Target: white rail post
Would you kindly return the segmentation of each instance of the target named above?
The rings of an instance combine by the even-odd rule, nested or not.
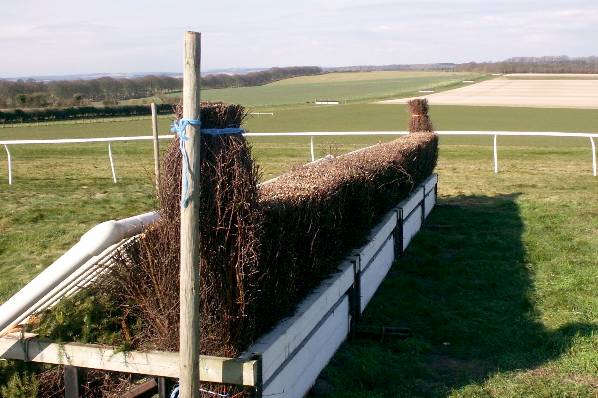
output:
[[[592,158],[593,172],[593,176],[596,177],[597,175],[597,168],[596,149],[595,143],[593,137],[590,137],[590,139],[592,150]]]
[[[497,174],[498,172],[498,161],[497,142],[497,137],[496,133],[493,137],[493,146],[494,164],[494,173]]]
[[[155,176],[156,184],[156,192],[159,188],[160,175],[159,156],[159,147],[158,128],[157,109],[155,103],[151,103],[152,123],[153,137],[154,137],[153,141],[154,155]]]
[[[108,146],[109,157],[111,169],[113,180],[114,183],[117,183],[117,177],[116,179],[115,169],[112,152],[111,145],[111,143],[109,143]]]
[[[5,150],[7,154],[8,175],[8,181],[9,185],[12,185],[12,161],[10,152],[7,145],[4,145]],[[594,169],[595,171],[595,166]]]
[[[311,157],[311,161],[314,162],[315,160],[314,140],[314,135],[310,136],[310,143]]]
[[[181,398],[199,398],[199,362],[200,346],[199,291],[200,273],[199,269],[200,257],[199,225],[200,142],[201,138],[200,126],[190,124],[186,128],[186,138],[183,149],[187,153],[188,162],[182,161],[182,178],[187,180],[187,193],[183,190],[182,194],[190,196],[182,199],[182,203],[187,202],[188,205],[181,206],[180,221],[180,342],[179,347],[180,367],[179,392]],[[197,32],[186,32],[184,48],[183,111],[184,119],[200,119],[200,77],[201,35]]]

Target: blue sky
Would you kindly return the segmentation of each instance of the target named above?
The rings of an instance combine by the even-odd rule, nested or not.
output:
[[[0,15],[0,77],[108,72],[181,71],[182,39],[185,29],[203,32],[202,70],[218,68],[305,65],[337,66],[363,64],[454,62],[497,60],[515,56],[563,55],[577,56],[598,55],[598,0],[495,1],[477,0],[394,0],[317,0],[173,1],[109,0],[98,1],[52,0],[4,1]]]

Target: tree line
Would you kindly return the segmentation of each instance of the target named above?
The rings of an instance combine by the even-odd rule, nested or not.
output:
[[[151,115],[151,110],[149,105],[129,105],[127,106],[110,106],[96,107],[88,106],[61,108],[29,109],[28,110],[16,109],[0,111],[0,124],[24,123],[33,122],[43,122],[69,120],[101,118]],[[170,114],[174,113],[173,106],[169,104],[157,104],[157,114]]]
[[[220,88],[245,87],[262,85],[281,80],[294,77],[316,75],[324,73],[322,68],[315,66],[303,66],[299,67],[276,67],[261,71],[253,72],[242,74],[212,74],[202,77],[202,87],[215,89]]]
[[[43,82],[32,79],[12,81],[0,79],[0,108],[38,108],[80,106],[88,105],[93,102],[102,102],[107,106],[117,105],[119,101],[167,94],[182,90],[182,79],[173,77],[151,75],[137,78],[119,78],[105,77],[87,80],[70,80]],[[300,67],[271,68],[266,70],[244,74],[213,74],[202,77],[202,88],[220,88],[241,87],[261,85],[292,77],[319,74],[323,73],[322,68],[310,66]]]
[[[577,73],[581,74],[598,73],[598,57],[594,56],[590,57],[584,57],[572,58],[565,56],[546,56],[544,57],[517,57],[498,62],[488,62],[480,63],[472,62],[455,66],[455,71],[490,73]]]

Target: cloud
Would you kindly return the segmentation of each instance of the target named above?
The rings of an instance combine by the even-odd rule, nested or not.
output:
[[[513,0],[491,1],[467,0],[421,0],[417,3],[405,0],[307,0],[296,2],[268,0],[204,2],[193,0],[176,0],[168,4],[138,0],[91,2],[68,0],[25,0],[12,4],[0,13],[0,54],[4,55],[0,68],[0,76],[31,75],[108,71],[181,70],[182,40],[184,30],[199,30],[203,32],[203,69],[230,67],[303,64],[322,65],[417,63],[443,61],[496,60],[513,56],[563,54],[575,56],[590,54],[595,47],[594,38],[598,36],[598,3],[594,0]]]

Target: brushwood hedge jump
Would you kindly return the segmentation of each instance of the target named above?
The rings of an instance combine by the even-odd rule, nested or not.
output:
[[[260,351],[264,356],[261,386],[272,392],[282,387],[285,396],[299,396],[289,390],[285,380],[313,380],[346,336],[341,327],[332,345],[326,345],[326,331],[317,332],[312,324],[335,312],[338,322],[345,322],[342,313],[359,313],[371,297],[393,261],[395,253],[401,253],[435,202],[435,178],[430,178],[437,162],[438,140],[434,133],[413,134],[334,158],[327,158],[298,167],[270,182],[258,185],[259,171],[253,160],[249,144],[242,135],[201,136],[200,238],[201,248],[200,272],[201,354],[233,358]],[[35,332],[51,339],[66,339],[121,346],[136,350],[178,351],[179,302],[179,241],[181,174],[181,155],[176,137],[168,148],[162,167],[158,196],[160,218],[135,239],[114,254],[114,263],[88,288],[39,316]],[[301,379],[301,355],[297,354],[290,369],[281,365],[291,360],[291,346],[298,348],[305,335],[284,343],[291,335],[282,331],[304,314],[310,308],[311,319],[301,321],[325,339],[317,343],[331,352],[320,354],[316,375]],[[241,106],[212,103],[202,105],[202,128],[239,127],[247,114]],[[84,384],[104,387],[93,391],[108,391],[113,380],[101,372],[88,372]],[[40,379],[44,391],[62,389],[63,378],[55,376],[59,369]],[[243,387],[204,383],[206,390],[226,394],[243,393]],[[337,287],[335,299],[326,293],[329,306],[308,304],[329,289],[331,283]],[[379,271],[364,273],[376,258],[384,260],[384,266],[370,268]],[[354,278],[362,272],[372,281],[363,285]],[[310,386],[303,382],[292,391],[302,391]],[[286,348],[259,349],[282,343]],[[137,377],[129,375],[128,382],[133,383]],[[315,314],[322,309],[327,309],[325,314]],[[69,319],[65,328],[65,312]],[[90,392],[88,396],[104,396]],[[274,352],[286,352],[282,357]]]

